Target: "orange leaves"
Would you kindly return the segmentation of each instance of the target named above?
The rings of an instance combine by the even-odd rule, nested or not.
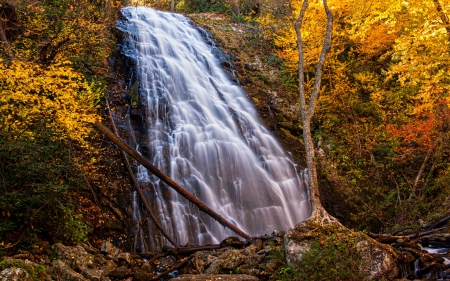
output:
[[[391,138],[398,142],[394,149],[398,154],[400,158],[396,159],[402,162],[413,159],[415,153],[423,153],[431,149],[436,149],[444,134],[446,134],[446,127],[448,127],[450,123],[450,110],[446,101],[441,99],[435,106],[433,111],[420,111],[411,118],[408,123],[397,126],[390,124],[387,125],[387,131],[391,134]]]

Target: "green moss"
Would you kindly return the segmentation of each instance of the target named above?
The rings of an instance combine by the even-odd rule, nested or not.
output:
[[[7,268],[20,268],[27,272],[33,280],[37,281],[44,280],[48,280],[45,266],[40,265],[34,266],[30,265],[32,264],[27,264],[23,262],[13,261],[1,261],[0,264],[0,271],[1,271]]]

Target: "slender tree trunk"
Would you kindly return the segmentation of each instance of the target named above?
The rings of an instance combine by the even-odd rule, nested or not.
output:
[[[304,141],[306,153],[306,157],[308,172],[308,177],[310,189],[310,194],[312,209],[311,219],[323,221],[325,219],[336,223],[335,219],[329,216],[323,207],[320,200],[320,193],[319,189],[314,146],[310,126],[317,102],[323,73],[323,69],[327,54],[331,50],[332,14],[327,5],[327,1],[323,0],[325,11],[327,15],[327,25],[325,37],[318,64],[316,70],[314,87],[310,97],[309,106],[306,102],[306,95],[304,85],[304,74],[305,70],[304,61],[304,54],[302,34],[301,30],[305,14],[309,5],[308,0],[304,0],[302,6],[299,16],[294,26],[296,32],[297,38],[299,61],[298,69],[299,87],[299,91],[301,111]]]
[[[417,191],[418,185],[424,171],[427,163],[432,153],[433,149],[432,148],[428,148],[430,149],[428,150],[424,160],[420,168],[413,184],[411,193],[408,199],[408,201],[411,201],[413,196],[415,196]]]
[[[171,12],[174,12],[175,10],[175,0],[171,0]]]

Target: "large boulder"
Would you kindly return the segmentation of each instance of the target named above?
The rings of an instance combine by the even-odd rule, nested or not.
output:
[[[79,270],[92,267],[94,263],[94,255],[89,254],[82,246],[66,246],[60,243],[52,245],[51,249],[58,259],[62,261],[66,264],[71,268],[75,270]]]
[[[359,270],[359,274],[372,280],[384,278],[388,280],[391,280],[398,276],[399,272],[397,261],[398,257],[393,249],[387,245],[381,244],[361,232],[354,232],[347,229],[340,225],[336,225],[323,227],[310,221],[305,221],[300,223],[294,228],[288,231],[284,238],[286,260],[290,264],[301,267],[304,255],[311,252],[314,244],[316,248],[327,243],[336,243],[336,247],[330,247],[334,251],[342,251],[340,259],[341,264],[338,266],[356,266]],[[333,240],[329,237],[340,237]],[[354,269],[346,268],[350,272]],[[329,254],[335,254],[335,252]]]
[[[241,254],[240,250],[230,249],[225,252],[214,260],[210,266],[206,269],[205,274],[217,274],[221,273],[223,270],[232,270],[238,267],[243,261],[245,257]]]

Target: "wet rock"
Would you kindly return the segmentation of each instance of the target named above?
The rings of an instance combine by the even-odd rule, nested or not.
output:
[[[108,277],[112,277],[120,279],[124,279],[130,276],[132,276],[132,274],[131,270],[124,266],[122,266],[117,268],[116,268],[110,272],[109,271]]]
[[[107,266],[101,266],[100,269],[102,271],[104,276],[108,276],[111,272],[117,268],[117,266],[111,266],[105,265]]]
[[[93,265],[94,257],[93,255],[87,253],[83,247],[79,246],[65,246],[60,243],[58,243],[51,246],[52,251],[57,257],[59,259],[75,270],[79,270],[83,268],[91,267]]]
[[[421,240],[422,246],[426,247],[443,248],[450,248],[450,233],[439,233],[437,234],[433,234],[421,237]]]
[[[0,281],[33,281],[33,279],[24,269],[18,268],[7,268],[0,272]]]
[[[76,272],[67,264],[59,259],[58,259],[53,262],[53,266],[55,270],[58,274],[60,276],[61,280],[68,281],[84,281],[88,280],[86,279],[80,274]]]
[[[218,274],[222,272],[222,270],[225,270],[234,269],[240,265],[243,261],[244,257],[240,252],[239,250],[231,249],[229,250],[228,250],[217,258],[210,266],[205,272],[207,274]]]
[[[101,248],[101,253],[108,255],[112,257],[116,257],[121,251],[120,249],[114,246],[111,242],[107,241],[104,241]]]

